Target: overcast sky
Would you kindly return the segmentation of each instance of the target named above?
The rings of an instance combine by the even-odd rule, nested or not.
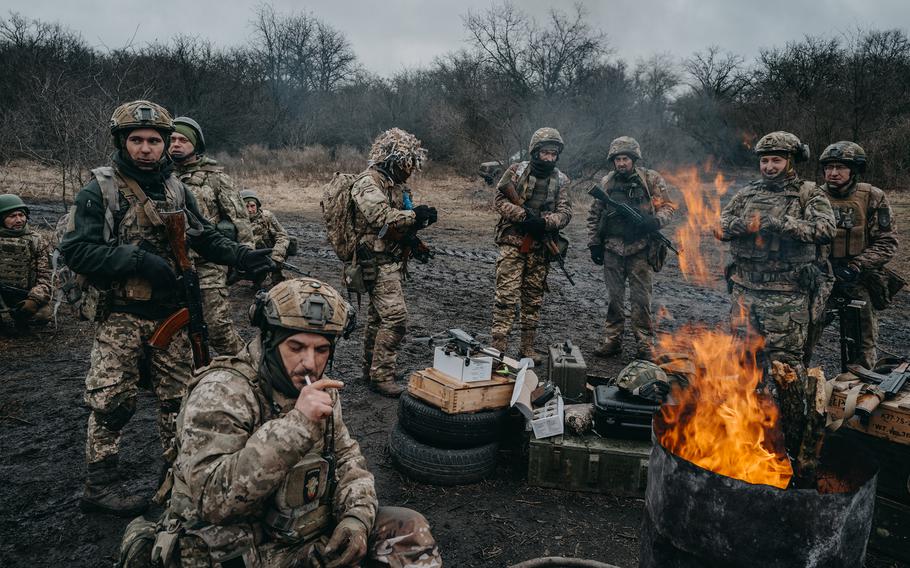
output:
[[[616,54],[630,61],[656,53],[668,53],[682,58],[713,44],[751,59],[760,48],[776,46],[811,35],[847,34],[858,27],[883,29],[900,28],[906,31],[910,23],[910,0],[636,0],[584,0],[591,26],[605,31]],[[461,16],[470,11],[482,11],[491,5],[490,0],[462,0],[455,2],[408,0],[312,0],[308,1],[276,0],[270,2],[279,13],[309,12],[344,32],[350,40],[360,61],[368,70],[384,75],[430,63],[436,56],[464,46],[465,33]],[[124,47],[133,38],[134,45],[166,40],[176,33],[202,36],[222,46],[243,44],[251,33],[250,21],[259,2],[242,0],[187,0],[183,2],[135,0],[0,0],[0,15],[16,12],[27,17],[58,22],[80,32],[90,44],[100,47]],[[551,6],[571,12],[574,2],[558,0],[525,0],[514,3],[539,20],[545,18]]]

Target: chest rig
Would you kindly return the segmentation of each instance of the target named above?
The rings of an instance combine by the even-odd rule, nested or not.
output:
[[[615,171],[608,174],[605,184],[605,191],[610,198],[619,203],[626,204],[643,213],[654,214],[654,207],[651,192],[641,172],[636,168],[636,175],[627,180],[619,180]],[[628,233],[627,220],[620,215],[603,215],[601,219],[601,234],[604,238],[617,237],[622,237]]]
[[[516,189],[523,200],[522,206],[529,208],[538,215],[551,210],[558,195],[559,187],[559,179],[555,169],[552,175],[545,178],[536,178],[530,171],[530,165],[525,165],[525,170],[515,172],[519,175]]]
[[[200,214],[213,225],[217,225],[222,216],[215,192],[214,188],[208,184],[208,179],[211,174],[223,172],[223,168],[213,164],[204,164],[179,174],[180,180],[192,191],[200,210]]]
[[[30,289],[36,284],[37,274],[35,270],[35,256],[37,252],[37,235],[29,231],[18,237],[0,237],[0,283],[19,288]]]
[[[860,255],[867,246],[867,225],[871,220],[868,215],[871,186],[865,183],[857,183],[855,189],[849,195],[842,197],[835,196],[828,192],[828,197],[835,215],[836,225],[836,232],[831,247],[831,257],[835,259],[851,258]]]

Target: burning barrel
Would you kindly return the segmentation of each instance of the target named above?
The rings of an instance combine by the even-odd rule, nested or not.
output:
[[[658,442],[664,427],[658,414],[654,419],[655,442],[649,461],[647,490],[641,538],[640,566],[665,568],[739,566],[783,567],[862,567],[872,522],[877,470],[874,460],[842,439],[829,438],[822,452],[818,489],[785,489],[739,480],[704,469],[673,454]]]

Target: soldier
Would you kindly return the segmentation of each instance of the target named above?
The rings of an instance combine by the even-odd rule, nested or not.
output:
[[[496,263],[496,286],[491,328],[492,346],[503,352],[507,350],[508,339],[515,317],[516,308],[520,310],[520,324],[521,328],[520,355],[540,361],[534,349],[551,256],[544,244],[544,239],[551,239],[571,221],[572,209],[567,187],[569,178],[555,167],[565,143],[557,129],[545,127],[539,129],[532,135],[529,146],[530,160],[511,164],[498,182],[493,206],[500,215],[496,230],[496,243],[499,247],[499,256]]]
[[[0,286],[0,324],[4,316],[9,315],[18,328],[23,328],[29,323],[45,323],[51,319],[52,276],[49,264],[49,245],[46,239],[28,226],[29,210],[19,196],[12,194],[0,195]]]
[[[406,269],[406,256],[401,242],[390,238],[391,234],[403,234],[425,228],[436,221],[437,213],[435,208],[424,205],[413,206],[409,187],[405,184],[410,175],[419,170],[426,157],[426,151],[415,136],[399,128],[392,128],[379,135],[374,141],[369,153],[369,168],[357,178],[351,189],[351,198],[356,207],[354,213],[354,231],[359,237],[356,258],[361,269],[369,297],[369,314],[364,337],[364,349],[362,365],[363,376],[373,391],[388,397],[399,397],[404,388],[395,382],[397,351],[406,331],[407,313],[402,283]]]
[[[817,246],[829,243],[835,232],[834,214],[825,193],[812,182],[801,180],[795,169],[795,162],[808,160],[809,150],[793,133],[773,132],[761,138],[754,149],[760,160],[761,179],[753,182],[735,195],[722,210],[717,238],[730,242],[733,264],[726,270],[732,295],[731,321],[735,332],[743,336],[758,334],[764,339],[764,356],[769,362],[781,361],[794,369],[800,381],[789,388],[798,400],[781,405],[787,451],[793,459],[797,479],[811,479],[815,465],[814,448],[820,432],[811,424],[817,383],[809,380],[803,362],[803,352],[810,320],[810,305],[824,275],[818,264]]]
[[[164,524],[170,533],[179,532],[179,564],[185,568],[220,565],[217,561],[236,557],[244,566],[361,566],[442,567],[442,563],[426,518],[411,509],[378,506],[373,477],[358,446],[343,421],[339,390],[344,383],[323,376],[334,355],[337,340],[354,329],[351,308],[336,290],[311,277],[284,281],[267,292],[260,292],[251,311],[251,322],[260,329],[260,335],[235,357],[219,357],[200,374],[178,418],[179,435],[174,488]]]
[[[194,196],[204,218],[230,238],[254,249],[253,236],[249,221],[238,193],[229,177],[214,159],[204,155],[206,146],[202,130],[196,121],[188,117],[178,117],[174,119],[175,131],[171,134],[169,152],[176,165],[175,173]],[[195,253],[194,260],[199,278],[204,310],[211,346],[221,354],[234,354],[243,347],[243,342],[235,329],[229,312],[227,278],[227,267],[206,261]]]
[[[284,280],[284,276],[279,265],[287,259],[290,240],[287,232],[271,211],[262,209],[260,201],[255,191],[248,189],[240,191],[241,197],[245,203],[246,210],[249,217],[253,232],[255,249],[268,248],[272,250],[272,259],[276,264],[276,270],[271,273],[271,284],[274,285]]]
[[[609,298],[603,341],[594,354],[602,357],[609,357],[621,353],[625,317],[623,308],[628,280],[631,309],[631,321],[637,345],[636,358],[650,360],[653,356],[654,328],[651,305],[654,272],[661,270],[667,251],[666,246],[650,237],[669,223],[677,207],[670,197],[667,183],[657,171],[635,165],[643,157],[639,143],[631,137],[623,136],[611,141],[607,158],[613,170],[602,179],[601,184],[606,194],[615,201],[629,205],[641,213],[644,222],[636,224],[622,217],[608,205],[596,199],[591,203],[587,223],[590,237],[589,246],[591,259],[595,264],[603,266],[605,282]]]
[[[177,331],[166,350],[148,350],[145,342],[165,319],[187,302],[175,274],[175,260],[159,212],[183,209],[187,213],[189,245],[207,260],[232,265],[251,273],[272,268],[268,251],[253,251],[224,237],[200,212],[193,194],[175,177],[166,150],[174,124],[165,108],[141,99],[121,105],[114,112],[109,126],[117,150],[112,156],[112,166],[92,170],[93,178],[77,195],[60,249],[69,267],[89,280],[90,314],[97,322],[84,399],[90,410],[86,445],[87,477],[80,503],[85,511],[97,510],[125,516],[135,515],[146,507],[145,499],[130,494],[121,484],[117,468],[121,431],[135,411],[140,370],[153,387],[159,403],[158,425],[166,462],[173,460],[174,421],[191,374],[191,349],[186,328]]]
[[[890,206],[883,191],[867,183],[858,182],[858,175],[864,172],[866,167],[866,155],[862,147],[853,142],[841,141],[828,146],[818,160],[823,166],[825,182],[822,187],[831,203],[836,221],[836,232],[832,243],[823,249],[832,264],[835,280],[833,300],[837,295],[866,302],[856,315],[859,319],[861,337],[851,337],[858,349],[859,360],[848,361],[872,369],[875,363],[878,326],[872,299],[865,281],[868,276],[884,267],[897,253],[898,240]],[[813,348],[820,338],[825,322],[821,318],[810,327],[805,359],[808,365]],[[847,325],[848,334],[854,332],[856,325]]]

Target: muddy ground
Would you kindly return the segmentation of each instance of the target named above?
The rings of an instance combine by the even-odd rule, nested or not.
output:
[[[128,520],[81,513],[77,504],[84,473],[83,451],[87,413],[82,401],[83,380],[89,366],[92,328],[64,309],[57,328],[44,330],[24,339],[0,339],[0,566],[109,566],[116,558],[119,539]],[[505,454],[493,479],[474,485],[446,489],[409,482],[391,466],[385,445],[396,418],[396,402],[373,395],[358,381],[361,340],[354,338],[339,347],[334,375],[348,383],[342,394],[347,423],[363,449],[376,480],[381,503],[409,506],[428,516],[448,566],[505,566],[538,556],[561,555],[595,559],[623,567],[637,566],[642,500],[541,489],[526,485],[526,464],[518,453]],[[407,286],[411,338],[456,326],[472,332],[488,332],[496,253],[492,240],[493,218],[475,186],[463,195],[468,207],[447,206],[440,213],[440,222],[424,234],[438,254],[428,265],[412,264],[412,280]],[[550,274],[539,346],[571,338],[589,356],[598,342],[606,308],[602,274],[589,260],[585,246],[584,203],[579,203],[568,233],[574,244],[567,263],[578,285],[572,288],[558,271]],[[661,320],[661,331],[671,331],[690,321],[720,326],[727,318],[728,298],[718,279],[713,287],[692,286],[683,279],[673,257],[655,280],[654,309],[664,306],[669,315]],[[151,396],[142,394],[138,411],[125,430],[120,468],[132,478],[131,487],[140,494],[152,494],[160,462]],[[300,238],[300,252],[293,262],[338,286],[338,264],[325,242],[320,218],[311,206],[307,212],[277,212],[291,233]],[[882,346],[890,352],[903,352],[910,341],[910,323],[907,318],[910,294],[903,293],[896,305],[883,314],[881,325]],[[427,346],[405,343],[398,363],[404,373],[429,365],[431,353]],[[235,322],[246,338],[252,333],[244,315],[253,291],[240,284],[232,288]],[[624,356],[606,361],[588,357],[590,373],[614,375],[631,359],[630,336]],[[817,355],[829,376],[838,367],[835,331],[829,330]],[[33,222],[53,221],[63,208],[50,203],[33,207]],[[878,567],[903,565],[871,551],[867,566]],[[907,209],[900,208],[897,216],[907,228]],[[365,306],[358,315],[365,320]]]

